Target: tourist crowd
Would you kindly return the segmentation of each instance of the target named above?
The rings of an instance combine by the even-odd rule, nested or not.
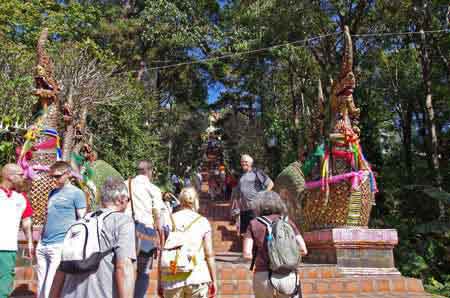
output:
[[[36,258],[37,298],[118,297],[145,298],[149,287],[149,273],[156,266],[158,295],[166,298],[177,297],[216,297],[217,284],[211,225],[207,219],[199,213],[199,202],[198,187],[190,186],[182,188],[172,176],[179,198],[163,192],[152,182],[153,167],[150,161],[137,162],[137,175],[125,181],[119,178],[108,177],[100,190],[101,207],[97,210],[89,212],[84,192],[71,183],[72,170],[69,164],[60,160],[51,166],[48,173],[55,181],[55,188],[49,193],[45,223],[35,250],[33,245],[32,232],[32,209],[25,193],[20,191],[24,180],[24,173],[20,165],[8,164],[1,169],[0,196],[0,221],[3,231],[0,244],[0,298],[9,297],[12,291],[18,246],[18,232],[21,225],[27,242],[25,249],[27,258]],[[278,297],[297,297],[299,285],[297,270],[301,255],[307,253],[306,246],[295,224],[287,218],[287,208],[276,192],[271,191],[274,185],[272,181],[263,171],[253,168],[253,160],[248,154],[241,157],[242,177],[226,191],[233,200],[234,214],[239,216],[239,227],[243,242],[243,260],[251,261],[251,268],[254,272],[254,293],[257,298],[268,297],[266,293],[273,293]]]

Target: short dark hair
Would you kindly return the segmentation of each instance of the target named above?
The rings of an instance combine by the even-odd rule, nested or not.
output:
[[[64,161],[56,161],[55,163],[50,166],[49,171],[65,171],[63,172],[71,171],[71,166],[68,162]]]
[[[272,191],[264,191],[258,193],[255,200],[252,202],[252,206],[257,216],[264,216],[274,214],[287,215],[287,208],[285,204],[277,193]]]

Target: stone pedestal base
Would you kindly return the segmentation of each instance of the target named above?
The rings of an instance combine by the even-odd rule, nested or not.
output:
[[[335,228],[331,229],[314,231],[305,233],[304,237],[309,253],[304,259],[304,263],[323,264],[336,264],[340,272],[347,275],[382,275],[391,274],[398,275],[400,274],[395,267],[393,255],[393,249],[398,242],[397,230],[393,229],[378,229],[356,228]]]

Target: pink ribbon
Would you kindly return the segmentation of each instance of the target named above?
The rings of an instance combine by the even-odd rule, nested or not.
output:
[[[57,147],[57,139],[54,137],[48,140],[35,145],[31,148],[36,151],[39,150],[52,149]]]
[[[24,172],[24,176],[30,179],[34,179],[35,177],[35,173],[33,169],[28,163],[28,161],[26,157],[25,156],[19,160],[18,163],[20,165]]]
[[[369,175],[369,171],[364,171],[360,170],[362,171],[351,172],[339,175],[329,177],[327,180],[327,183],[332,184],[338,183],[344,180],[346,180],[351,179],[352,187],[352,189],[357,189],[365,177]],[[318,188],[324,186],[324,182],[322,178],[321,180],[313,181],[309,181],[305,183],[305,188],[307,189],[311,189]]]
[[[36,172],[48,172],[50,167],[48,166],[38,164],[36,165],[30,166],[27,161],[26,159],[19,160],[19,164],[22,168],[26,177],[32,180],[36,178]],[[71,175],[77,179],[79,180],[84,179],[82,175],[75,171],[71,171]]]

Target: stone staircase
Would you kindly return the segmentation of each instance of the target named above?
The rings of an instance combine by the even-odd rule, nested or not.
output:
[[[357,275],[351,276],[344,274],[336,265],[316,264],[301,264],[300,275],[302,296],[306,298],[417,298],[433,297],[425,293],[421,281],[413,278],[406,278],[400,275]],[[252,284],[252,273],[249,269],[249,264],[240,262],[240,255],[241,247],[235,226],[231,225],[229,221],[229,214],[230,202],[222,201],[210,201],[202,198],[200,212],[209,218],[212,226],[214,246],[216,255],[218,286],[218,298],[248,298],[253,297]],[[35,297],[36,283],[32,267],[19,257],[17,262],[15,289],[13,297],[28,298]],[[156,297],[156,268],[151,273],[148,297]],[[273,297],[269,293],[268,298]],[[19,251],[18,256],[22,255]]]
[[[336,265],[320,264],[302,264],[300,274],[302,298],[355,298],[364,297],[383,298],[432,297],[425,293],[421,281],[413,278],[406,278],[400,275],[357,275],[351,276],[342,273]],[[230,202],[225,201],[213,202],[202,199],[200,212],[209,219],[213,230],[213,243],[216,254],[217,275],[218,281],[218,298],[248,298],[253,297],[252,282],[253,273],[249,269],[249,264],[240,262],[241,250],[241,244],[235,226],[231,225],[229,219]]]
[[[433,297],[424,292],[422,283],[419,279],[406,278],[398,274],[365,274],[363,269],[359,274],[351,274],[336,265],[330,264],[313,264],[327,257],[327,251],[320,252],[315,255],[310,249],[310,255],[305,260],[306,264],[301,265],[299,276],[301,284],[301,296],[305,298],[417,298]],[[250,264],[241,261],[242,244],[235,226],[230,223],[230,215],[231,201],[212,201],[208,194],[208,179],[212,179],[221,155],[220,149],[208,152],[206,143],[202,148],[206,155],[201,167],[202,181],[201,192],[200,213],[208,218],[212,227],[213,245],[216,256],[216,267],[218,298],[249,298],[254,297],[252,287],[253,273],[249,270]],[[36,289],[36,277],[32,265],[21,257],[23,244],[20,244],[17,261],[15,289],[11,297],[20,298],[30,298],[35,297]],[[155,267],[150,274],[150,285],[147,297],[157,297],[157,271]],[[38,230],[34,236],[36,240],[40,237]],[[267,298],[272,298],[272,293],[267,293]]]
[[[230,223],[230,202],[226,201],[210,201],[205,199],[201,201],[201,206],[199,212],[208,218],[212,228],[213,244],[216,254],[222,255],[229,253],[239,253],[242,251],[241,246],[241,241],[239,240],[238,231],[236,230],[236,226]]]

